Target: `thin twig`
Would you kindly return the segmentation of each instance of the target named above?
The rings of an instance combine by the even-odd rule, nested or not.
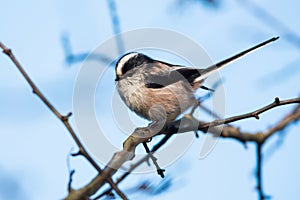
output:
[[[262,176],[261,172],[262,164],[261,145],[262,144],[257,144],[256,147],[257,166],[256,176],[257,178],[257,188],[259,196],[259,200],[263,200],[264,198],[263,190],[262,185]]]
[[[121,182],[127,177],[131,174],[131,172],[135,170],[136,168],[149,159],[150,155],[151,154],[147,154],[146,156],[142,158],[130,167],[127,172],[123,174],[123,175],[119,177],[115,183],[118,184]],[[110,193],[111,193],[112,189],[113,188],[109,188],[93,199],[93,200],[97,200],[106,195]]]
[[[208,108],[204,105],[201,103],[199,104],[199,108],[200,108],[205,112],[213,117],[217,119],[222,119],[217,113]]]
[[[131,174],[131,172],[135,170],[136,168],[149,159],[150,155],[151,154],[147,154],[146,156],[142,158],[130,167],[127,172],[122,175],[122,176],[117,179],[116,184],[118,184],[124,180],[127,177]],[[161,147],[171,138],[173,134],[167,134],[152,148],[151,152],[152,154],[154,153]],[[112,189],[112,188],[106,190],[105,191],[93,199],[95,200],[99,199],[105,195],[111,193]]]
[[[124,47],[124,43],[120,34],[121,33],[120,22],[117,10],[117,8],[115,0],[108,0],[109,9],[110,13],[110,17],[112,22],[113,30],[116,40],[119,54],[121,55],[123,54],[125,49]]]
[[[68,130],[75,142],[79,148],[79,150],[81,153],[92,165],[100,174],[104,172],[101,169],[89,154],[82,144],[71,126],[69,122],[69,119],[72,114],[71,112],[64,116],[56,109],[42,93],[34,83],[25,71],[12,52],[10,48],[9,50],[1,41],[0,44],[0,49],[1,47],[3,49],[3,53],[7,55],[12,61],[21,73],[22,75],[25,79],[32,89],[34,94],[36,94],[42,101],[51,111],[56,117],[60,119],[60,120]],[[118,195],[124,199],[128,199],[127,198],[120,190],[117,186],[118,185],[114,184],[110,177],[109,179],[108,177],[107,181],[110,185],[118,194]]]
[[[262,149],[262,144],[256,144],[256,149],[257,165],[256,174],[257,184],[256,188],[258,193],[258,199],[261,200],[269,199],[270,197],[267,195],[265,195],[263,188],[262,168],[263,164],[262,165],[263,160]]]
[[[114,60],[114,59],[107,56],[108,55],[94,53],[86,52],[76,53],[76,54],[72,52],[71,44],[70,43],[69,37],[67,34],[63,34],[61,39],[63,48],[65,55],[65,60],[67,64],[71,65],[79,62],[83,62],[85,59],[94,60],[98,62],[103,63],[108,65],[115,61]],[[117,10],[117,6],[115,0],[108,0],[109,11],[112,24],[113,31],[115,36],[119,55],[123,54],[125,50],[124,43],[122,39],[122,36],[120,35],[121,31],[120,21]]]
[[[160,168],[160,167],[157,162],[157,158],[153,156],[153,155],[152,151],[151,153],[148,146],[146,142],[143,142],[143,145],[146,151],[149,155],[151,159],[157,170],[158,175],[160,175],[162,179],[163,178],[166,176],[164,174],[165,170]]]
[[[281,131],[292,121],[294,121],[300,118],[300,104],[294,108],[291,113],[287,115],[277,123],[276,124],[276,125],[270,128],[265,132],[263,133],[264,137],[264,141],[265,141],[271,136],[275,133]]]
[[[74,173],[75,175],[75,170],[73,169],[71,169],[71,164],[70,159],[71,153],[69,153],[66,159],[67,169],[69,173],[68,186],[67,185],[68,192],[71,192],[73,190],[72,186],[73,178]],[[72,147],[71,150],[72,152]]]
[[[69,171],[69,176],[68,187],[68,191],[69,193],[72,192],[73,188],[72,190],[73,175],[75,174],[75,170],[73,169]]]
[[[70,65],[73,64],[80,62],[82,62],[86,59],[92,60],[95,61],[109,65],[110,64],[114,61],[114,59],[103,54],[93,53],[89,52],[73,53],[72,50],[69,37],[67,34],[63,34],[61,38],[63,50],[64,50],[65,58],[66,63]]]
[[[300,103],[300,98],[295,98],[281,101],[278,97],[276,97],[274,102],[268,105],[249,113],[244,114],[232,117],[227,118],[223,120],[214,120],[214,121],[202,124],[199,125],[198,130],[205,130],[211,127],[217,126],[219,125],[231,123],[237,121],[244,119],[255,117],[258,121],[259,117],[259,115],[273,108],[280,106],[289,104]]]

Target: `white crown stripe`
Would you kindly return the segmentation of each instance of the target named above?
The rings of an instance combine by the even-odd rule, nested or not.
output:
[[[125,63],[132,58],[138,55],[138,53],[130,53],[126,55],[121,58],[116,68],[116,72],[118,76],[122,76],[123,75],[122,73],[122,69]]]

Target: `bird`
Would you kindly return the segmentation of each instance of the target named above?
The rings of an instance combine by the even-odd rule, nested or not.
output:
[[[194,106],[198,103],[195,93],[199,88],[210,89],[203,85],[203,83],[207,77],[228,64],[257,49],[265,45],[278,39],[280,37],[274,37],[237,54],[210,66],[204,69],[200,69],[192,67],[168,63],[160,60],[156,60],[142,53],[136,52],[129,52],[120,57],[116,63],[115,69],[116,79],[115,79],[118,92],[121,98],[128,108],[137,114],[137,115],[150,121],[149,125],[144,128],[149,131],[143,136],[146,138],[150,138],[158,133],[169,123],[174,120],[188,109]]]

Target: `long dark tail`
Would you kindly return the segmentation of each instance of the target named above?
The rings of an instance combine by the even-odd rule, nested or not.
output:
[[[219,69],[234,61],[251,52],[271,42],[275,41],[280,37],[274,37],[261,43],[257,45],[239,53],[235,55],[217,63],[202,70],[201,72],[201,76],[195,80],[195,82],[199,81],[197,79],[200,81],[206,78],[212,73],[218,69]]]

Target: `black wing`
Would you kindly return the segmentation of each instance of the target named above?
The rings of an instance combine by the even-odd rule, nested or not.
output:
[[[201,69],[197,69],[184,67],[178,66],[174,66],[172,70],[165,71],[161,71],[157,73],[153,74],[149,73],[151,75],[149,75],[145,78],[146,86],[146,87],[151,88],[161,88],[177,82],[183,80],[189,82],[192,86],[193,84],[195,79],[201,76]]]

